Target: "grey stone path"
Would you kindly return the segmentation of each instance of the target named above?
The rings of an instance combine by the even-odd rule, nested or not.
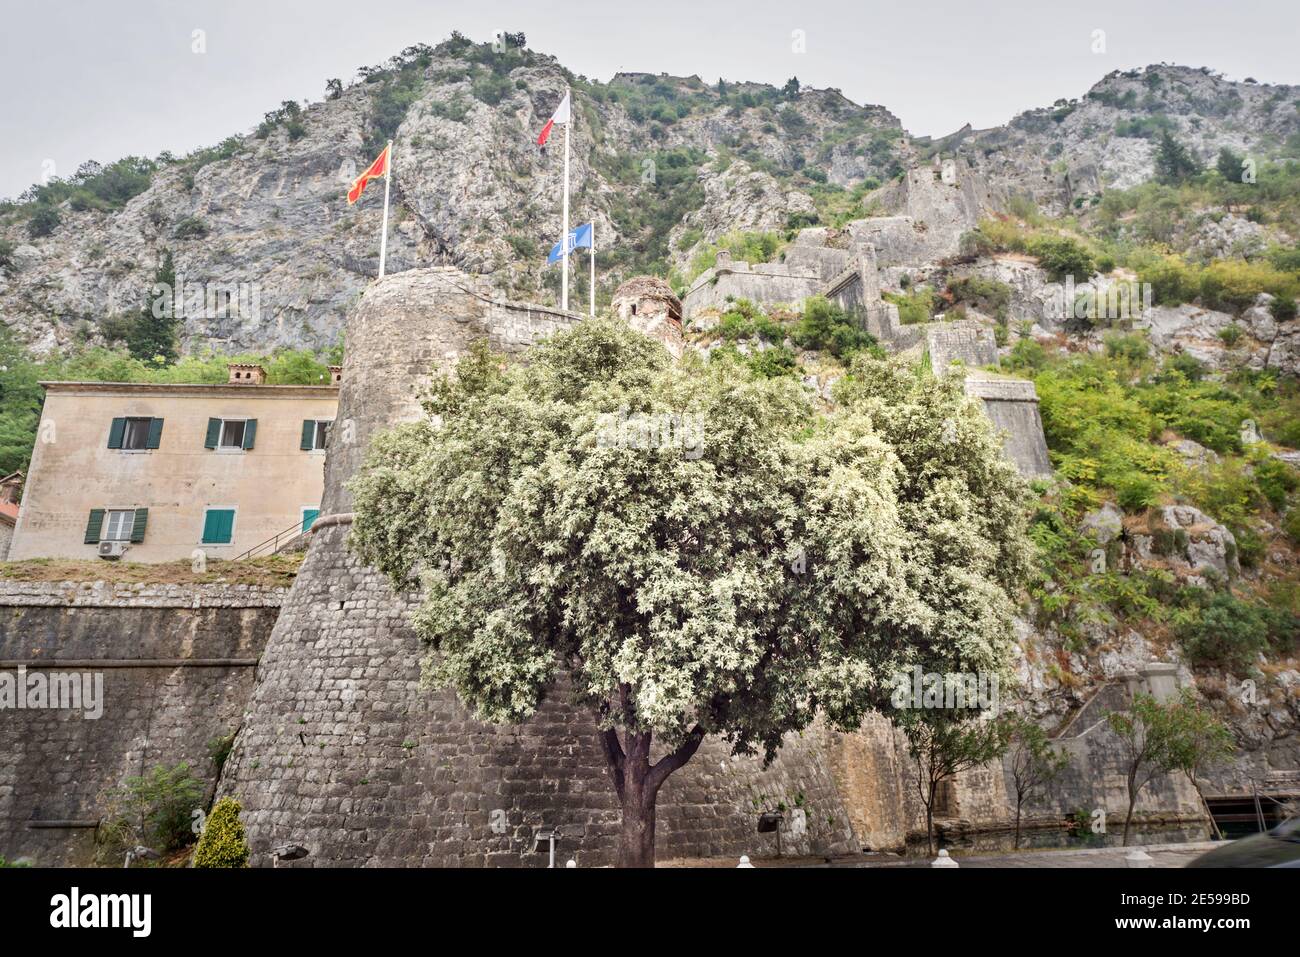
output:
[[[1040,849],[994,854],[955,854],[951,856],[961,868],[1127,868],[1126,855],[1138,848],[1151,856],[1151,868],[1179,868],[1214,847],[1221,846],[1221,842],[1204,841],[1189,843],[1079,849]],[[864,860],[842,859],[822,865],[834,867],[929,867],[931,858],[896,858],[871,858]]]

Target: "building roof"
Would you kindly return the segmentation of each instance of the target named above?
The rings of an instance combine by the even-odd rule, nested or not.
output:
[[[332,383],[313,385],[253,385],[224,382],[211,384],[197,383],[140,383],[81,381],[40,381],[40,385],[50,393],[120,395],[209,396],[226,396],[274,398],[337,398],[340,385]]]
[[[644,275],[630,278],[621,284],[615,291],[613,295],[613,299],[628,298],[656,298],[675,304],[680,308],[680,301],[667,282],[657,277]]]
[[[616,303],[622,300],[632,299],[637,300],[657,300],[667,305],[670,318],[680,323],[682,318],[682,306],[680,300],[666,281],[652,276],[636,276],[622,283],[614,292],[612,302]]]
[[[14,525],[19,513],[19,505],[10,502],[0,501],[0,522],[10,525]]]

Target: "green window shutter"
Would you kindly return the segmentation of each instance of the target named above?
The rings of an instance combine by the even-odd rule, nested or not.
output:
[[[248,450],[253,450],[257,424],[257,419],[248,419],[245,424],[245,429],[243,441],[243,449]]]
[[[163,418],[153,418],[150,422],[146,446],[149,449],[159,449],[161,437],[164,422]]]
[[[300,446],[301,450],[312,450],[314,447],[314,442],[316,427],[316,420],[304,420],[302,424],[301,441]]]
[[[91,509],[83,543],[90,544],[96,544],[100,541],[100,537],[105,513],[105,509]]]
[[[141,543],[144,539],[148,516],[148,508],[137,508],[134,513],[133,524],[130,539],[131,543]]]
[[[108,448],[113,449],[122,449],[126,420],[124,417],[120,417],[112,419],[108,444]]]
[[[210,449],[215,449],[218,443],[222,424],[221,419],[215,418],[209,418],[207,428],[205,440],[205,448]]]
[[[226,509],[211,509],[206,512],[202,543],[209,544],[229,544],[232,538],[234,515],[234,510]]]

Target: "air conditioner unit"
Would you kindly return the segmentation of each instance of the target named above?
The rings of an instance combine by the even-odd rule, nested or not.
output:
[[[98,557],[106,559],[117,559],[122,556],[129,546],[127,542],[121,541],[101,541],[98,547]]]

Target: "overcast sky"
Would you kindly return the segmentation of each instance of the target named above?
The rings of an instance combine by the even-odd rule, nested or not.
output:
[[[16,195],[40,177],[51,160],[55,175],[69,176],[84,160],[185,152],[249,129],[282,99],[321,99],[326,77],[353,79],[357,66],[378,63],[412,42],[436,43],[455,29],[481,41],[501,30],[525,31],[530,48],[555,55],[574,72],[602,81],[623,69],[782,83],[794,74],[806,85],[838,87],[854,101],[884,104],[915,134],[943,135],[968,122],[979,128],[1003,123],[1022,110],[1081,95],[1106,72],[1162,61],[1215,68],[1238,80],[1250,75],[1262,82],[1300,84],[1296,0],[1101,0],[1094,2],[928,0],[656,0],[652,2],[471,0],[0,0],[0,197]],[[195,30],[203,30],[206,52],[193,52]],[[1104,52],[1094,52],[1098,30],[1104,31]],[[802,31],[803,52],[798,52],[795,31]]]

